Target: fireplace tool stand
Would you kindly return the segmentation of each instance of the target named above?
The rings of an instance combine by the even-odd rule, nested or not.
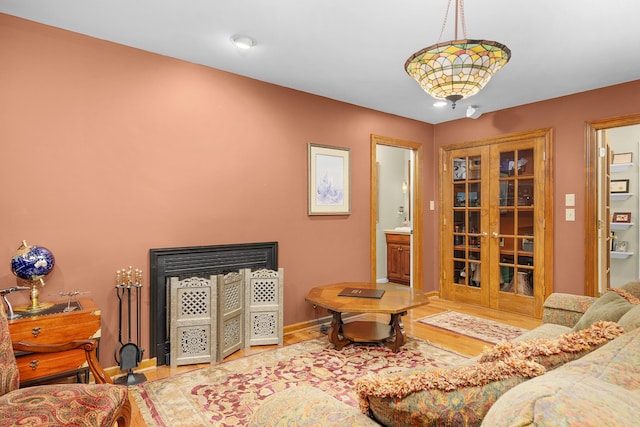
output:
[[[116,291],[119,302],[119,342],[121,346],[119,350],[119,356],[117,351],[115,357],[119,365],[121,371],[128,371],[127,375],[116,379],[114,382],[119,384],[132,385],[147,381],[146,375],[139,373],[134,373],[133,370],[141,362],[144,351],[139,345],[140,341],[140,320],[141,304],[142,270],[132,270],[130,266],[126,272],[125,269],[116,271]],[[132,332],[135,328],[135,333],[136,343],[132,339]],[[127,342],[122,341],[125,334],[127,335]],[[135,319],[132,315],[135,310]],[[126,315],[126,323],[124,318]]]

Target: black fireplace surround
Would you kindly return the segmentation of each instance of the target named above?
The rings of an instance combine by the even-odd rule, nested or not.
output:
[[[201,277],[206,278],[212,275],[225,274],[247,268],[254,270],[264,268],[272,270],[278,270],[278,242],[264,242],[260,243],[236,244],[156,249],[150,249],[150,357],[157,357],[157,366],[169,364],[170,360],[170,346],[167,327],[167,284],[170,277],[177,277],[181,280],[190,277]]]

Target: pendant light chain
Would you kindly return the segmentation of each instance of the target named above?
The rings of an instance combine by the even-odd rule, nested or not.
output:
[[[467,39],[466,23],[465,19],[464,6],[464,0],[459,0],[460,9],[459,12],[461,23],[463,34],[463,39]]]
[[[448,0],[447,6],[443,22],[441,29],[440,35],[439,35],[437,43],[440,43],[441,40],[445,29],[449,13],[451,2],[451,0]]]
[[[458,18],[460,18],[463,35],[463,38],[466,39],[467,35],[465,18],[464,9],[464,0],[456,0],[455,22],[454,33],[454,39],[458,40]],[[440,33],[438,39],[438,43],[440,43],[445,30],[452,0],[448,0],[444,18]]]

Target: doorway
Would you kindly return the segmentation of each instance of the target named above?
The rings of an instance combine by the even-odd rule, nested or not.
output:
[[[371,281],[377,281],[380,277],[382,270],[379,266],[381,262],[386,266],[386,252],[380,248],[385,248],[386,244],[381,226],[386,226],[380,223],[381,215],[381,204],[387,205],[392,204],[394,212],[393,228],[402,226],[402,231],[410,235],[410,286],[419,289],[423,289],[422,274],[422,205],[423,201],[422,190],[422,144],[414,142],[376,135],[371,135],[371,162],[370,169],[371,173],[370,198],[371,202],[370,213],[370,239]],[[406,168],[402,167],[403,173],[398,179],[397,191],[393,200],[381,200],[382,195],[380,179],[382,166],[379,161],[378,148],[392,149],[391,154],[398,148],[400,153],[400,158],[407,160]]]
[[[585,193],[585,295],[596,296],[605,291],[613,284],[617,286],[622,283],[612,283],[611,275],[614,270],[618,270],[614,276],[614,281],[618,272],[629,269],[628,264],[638,265],[637,256],[633,257],[628,253],[612,259],[611,249],[617,249],[616,240],[624,240],[638,244],[636,237],[628,240],[627,234],[637,235],[635,231],[623,231],[617,232],[614,228],[620,228],[621,224],[610,222],[614,213],[621,209],[626,212],[627,208],[618,206],[621,202],[610,200],[608,186],[611,180],[621,181],[630,180],[632,190],[637,194],[639,181],[636,173],[635,179],[620,175],[615,167],[612,171],[610,163],[615,162],[610,156],[607,140],[610,134],[614,134],[621,129],[640,124],[640,114],[606,119],[587,123],[586,142],[586,168],[587,174]],[[630,148],[623,145],[617,148],[614,144],[611,151],[618,152],[627,152]],[[626,201],[637,209],[637,197],[635,201]],[[638,223],[637,215],[630,219]],[[631,163],[638,163],[637,155]],[[633,268],[637,276],[637,268]],[[636,136],[634,142],[639,141]]]

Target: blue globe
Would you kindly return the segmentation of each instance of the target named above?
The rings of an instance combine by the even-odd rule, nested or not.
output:
[[[16,276],[27,281],[36,281],[47,275],[52,269],[55,263],[55,259],[51,251],[44,247],[35,245],[29,246],[24,240],[22,244],[17,250],[11,261],[11,269]]]

